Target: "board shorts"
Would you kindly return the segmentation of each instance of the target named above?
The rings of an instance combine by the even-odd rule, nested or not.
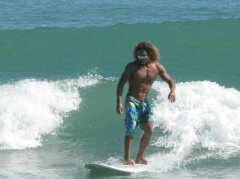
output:
[[[126,97],[125,104],[125,111],[126,115],[125,122],[125,135],[129,135],[133,137],[135,130],[139,124],[142,129],[143,125],[151,121],[153,122],[154,120],[153,114],[151,110],[151,107],[148,101],[146,100],[145,100],[142,102],[138,100],[131,96],[127,95]]]

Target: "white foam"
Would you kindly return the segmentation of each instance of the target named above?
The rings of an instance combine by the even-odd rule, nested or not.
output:
[[[56,81],[45,81],[30,79],[23,80],[9,84],[0,85],[0,149],[21,149],[40,146],[42,145],[42,136],[46,134],[53,134],[56,129],[60,127],[63,122],[63,118],[71,111],[78,109],[81,101],[81,98],[78,89],[94,85],[98,83],[101,78],[100,76],[88,74],[87,76],[81,76],[77,79],[72,79]]]
[[[153,145],[160,147],[169,148],[169,152],[161,153],[160,152],[150,156],[150,162],[154,171],[160,170],[163,171],[170,170],[184,163],[184,161],[193,151],[194,147],[199,146],[207,149],[208,153],[206,155],[208,158],[210,154],[222,157],[228,157],[236,153],[240,154],[240,93],[238,90],[231,88],[226,88],[215,83],[207,81],[201,81],[195,82],[178,83],[176,91],[177,101],[174,103],[170,103],[167,98],[169,91],[167,84],[154,83],[153,88],[155,90],[159,93],[155,101],[153,110],[156,120],[155,127],[159,127],[165,132],[164,136],[158,138],[158,139]],[[203,158],[202,154],[199,158]]]

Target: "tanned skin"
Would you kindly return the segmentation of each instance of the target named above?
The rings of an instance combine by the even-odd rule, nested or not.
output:
[[[128,95],[132,96],[140,101],[144,101],[146,98],[153,83],[159,75],[165,81],[169,84],[170,92],[167,98],[172,102],[176,101],[175,92],[175,83],[168,74],[164,67],[158,61],[152,61],[149,57],[145,63],[139,60],[136,60],[127,64],[123,73],[119,81],[117,88],[117,102],[116,111],[119,115],[123,115],[122,95],[124,86],[128,81],[129,86],[128,91]],[[136,159],[136,163],[141,164],[147,164],[147,161],[143,157],[144,152],[150,141],[153,131],[153,122],[148,122],[143,125],[143,129],[144,133],[141,140],[138,153]],[[132,165],[135,163],[131,159],[130,155],[132,140],[132,136],[126,135],[124,141],[124,152],[125,150],[124,159],[124,163],[127,165]],[[135,53],[138,55],[148,55],[146,50],[140,50]]]

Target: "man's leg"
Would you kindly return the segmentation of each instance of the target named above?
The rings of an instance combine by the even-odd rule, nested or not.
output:
[[[143,157],[144,152],[150,141],[151,135],[152,137],[153,129],[153,123],[154,122],[150,121],[143,125],[143,127],[144,133],[141,140],[139,149],[138,154],[136,159],[136,163],[145,164],[147,164],[147,162]]]
[[[133,140],[131,135],[126,135],[124,141],[124,147],[125,153],[124,158],[125,162],[124,164],[128,165],[132,165],[134,164],[132,160],[131,159],[130,155],[131,151],[131,147],[132,141]]]

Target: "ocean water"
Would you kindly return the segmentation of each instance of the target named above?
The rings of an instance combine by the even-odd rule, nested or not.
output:
[[[83,0],[75,1],[9,1],[1,0],[0,5],[0,142],[0,178],[152,178],[239,178],[240,172],[240,59],[240,2],[236,0],[226,0],[198,1],[192,0],[146,1],[87,1]],[[154,134],[145,154],[149,162],[147,172],[134,174],[128,177],[90,173],[83,165],[91,162],[114,163],[121,163],[123,156],[124,116],[118,116],[115,111],[116,99],[116,85],[125,65],[133,59],[132,52],[135,45],[141,40],[148,40],[154,43],[159,49],[161,57],[160,61],[165,67],[176,83],[177,101],[172,104],[167,100],[168,86],[159,78],[153,85],[149,98],[152,103],[155,117]],[[138,129],[132,150],[132,157],[136,156],[142,131]],[[124,93],[128,90],[126,84]]]

